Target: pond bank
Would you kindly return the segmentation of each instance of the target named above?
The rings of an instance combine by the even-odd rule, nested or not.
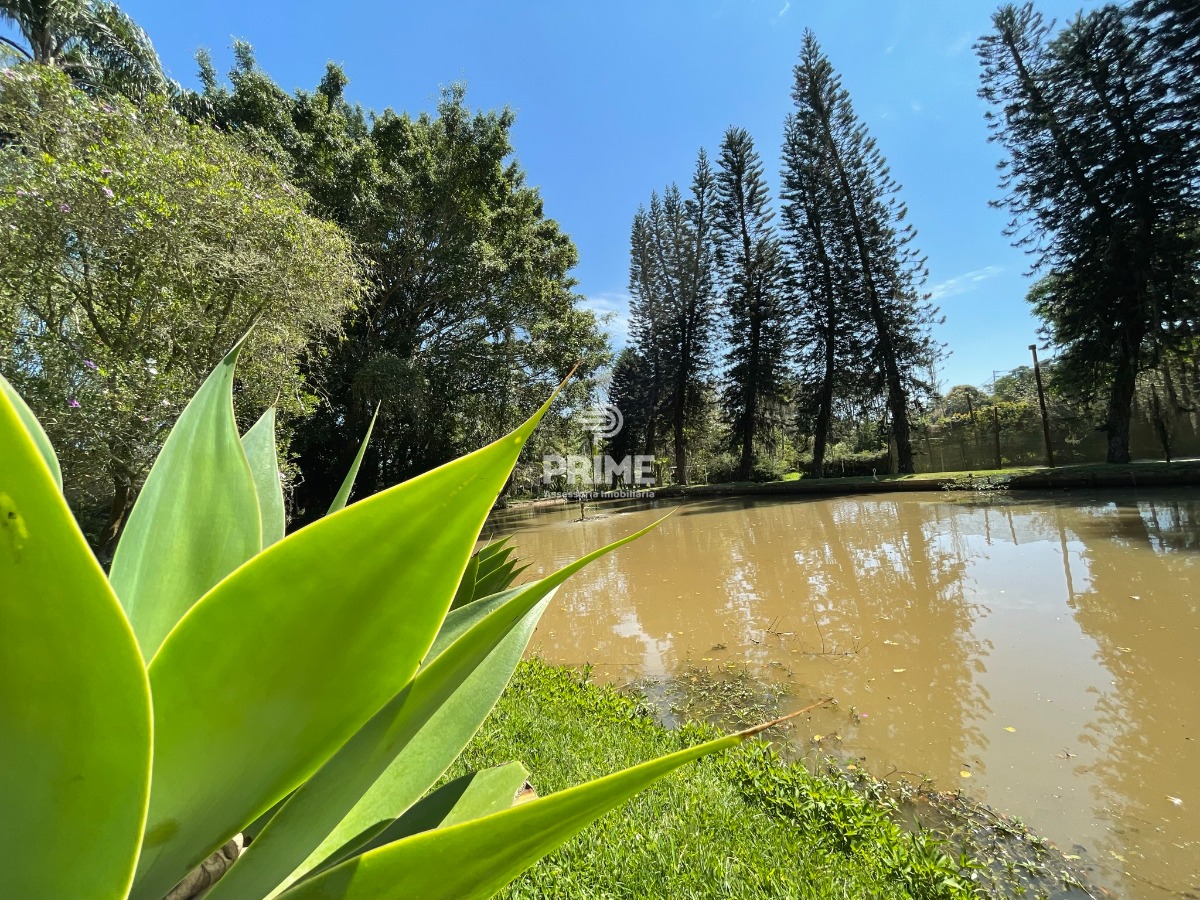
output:
[[[971,875],[996,869],[994,860],[977,861],[956,845],[939,843],[930,831],[911,832],[896,824],[901,808],[882,785],[833,769],[812,774],[802,764],[785,765],[768,745],[758,742],[685,768],[607,816],[530,870],[500,895],[517,899],[547,896],[589,898],[625,896],[711,898],[809,897],[944,898],[1027,896],[1074,897],[1058,888],[1041,893],[1028,882],[1011,881],[1011,891],[989,876],[990,890],[979,890]],[[644,698],[591,682],[587,671],[550,665],[535,659],[523,662],[500,703],[448,776],[514,759],[524,762],[539,793],[545,794],[701,741],[716,733],[711,725],[687,723],[674,730],[660,726]]]
[[[805,477],[763,482],[727,482],[707,484],[671,485],[639,491],[624,491],[617,500],[682,499],[747,496],[816,495],[840,495],[915,492],[935,490],[958,491],[991,490],[1051,490],[1101,488],[1200,486],[1200,459],[1169,463],[1156,461],[1121,464],[1085,464],[1051,467],[1017,467],[969,472],[959,471],[814,479]],[[505,500],[500,506],[506,509],[530,509],[580,502],[562,497]],[[601,493],[583,498],[589,502],[608,499]]]
[[[938,490],[987,490],[991,489],[1034,490],[1107,487],[1200,486],[1200,459],[1180,462],[1138,462],[1124,465],[1086,464],[1054,467],[1027,467],[969,472],[947,472],[818,479],[802,478],[786,481],[758,482],[740,482],[705,485],[672,485],[654,490],[655,499],[752,495],[884,493]]]

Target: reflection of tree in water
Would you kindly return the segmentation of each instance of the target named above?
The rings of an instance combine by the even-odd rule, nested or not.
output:
[[[1197,586],[1200,564],[1200,501],[1186,497],[1180,499],[1126,500],[1092,507],[1084,518],[1072,517],[1071,525],[1087,547],[1083,554],[1089,566],[1090,582],[1073,600],[1077,623],[1096,643],[1098,657],[1113,679],[1097,701],[1097,715],[1080,739],[1104,751],[1105,764],[1093,771],[1099,805],[1114,823],[1131,823],[1141,834],[1138,844],[1147,857],[1140,871],[1152,873],[1152,880],[1178,891],[1196,884],[1193,873],[1200,870],[1200,824],[1196,820],[1195,774],[1200,762],[1200,608]],[[1126,854],[1121,836],[1115,836],[1109,852]],[[1185,806],[1176,806],[1169,797],[1187,795]]]
[[[851,646],[859,636],[869,635],[895,642],[905,650],[900,659],[916,659],[919,670],[905,684],[921,686],[905,696],[893,691],[890,703],[901,705],[897,715],[886,716],[890,732],[932,726],[936,732],[949,738],[936,747],[936,758],[928,760],[925,769],[944,772],[958,768],[970,748],[982,748],[987,742],[977,724],[988,714],[986,691],[974,681],[984,649],[970,632],[976,610],[965,592],[965,574],[972,550],[959,528],[958,510],[941,503],[906,501],[855,500],[818,504],[817,513],[822,539],[796,552],[796,561],[808,576],[807,595],[828,644],[843,647]]]

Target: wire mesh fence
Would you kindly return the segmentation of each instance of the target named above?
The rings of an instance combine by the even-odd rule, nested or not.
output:
[[[917,472],[990,470],[1016,466],[1047,465],[1049,458],[1040,415],[1035,407],[1031,409],[986,407],[970,414],[914,428],[913,445]],[[1200,423],[1195,412],[1180,416],[1168,422],[1158,421],[1137,407],[1131,424],[1130,449],[1134,460],[1180,459],[1200,456]],[[1048,417],[1050,438],[1054,464],[1061,465],[1104,462],[1107,454],[1107,433],[1097,428],[1095,418],[1051,412]]]

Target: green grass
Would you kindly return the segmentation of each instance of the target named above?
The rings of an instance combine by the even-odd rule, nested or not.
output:
[[[764,744],[754,743],[680,770],[586,830],[518,879],[500,896],[514,898],[815,898],[948,898],[973,896],[956,877],[959,870],[928,837],[906,833],[892,822],[884,796],[866,797],[835,776],[814,776],[801,766],[784,766]],[[691,725],[672,731],[657,725],[642,702],[611,687],[592,684],[585,673],[532,660],[522,663],[504,697],[448,777],[511,760],[524,762],[539,793],[546,794],[702,741],[713,734],[711,726]]]

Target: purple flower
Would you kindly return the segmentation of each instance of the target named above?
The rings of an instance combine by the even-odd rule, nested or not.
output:
[[[28,192],[22,189],[17,189],[14,193],[18,196],[29,196]]]
[[[73,398],[69,400],[68,406],[72,408],[80,408],[80,403],[75,399]]]
[[[85,366],[89,368],[94,370],[98,368],[96,363],[88,358],[83,361]]]
[[[70,212],[70,206],[66,203],[60,203],[59,207],[59,211],[65,213]]]
[[[109,199],[114,199],[114,193],[109,187],[103,187],[103,194]]]
[[[106,176],[112,174],[112,169],[105,167],[100,170],[100,174]]]

